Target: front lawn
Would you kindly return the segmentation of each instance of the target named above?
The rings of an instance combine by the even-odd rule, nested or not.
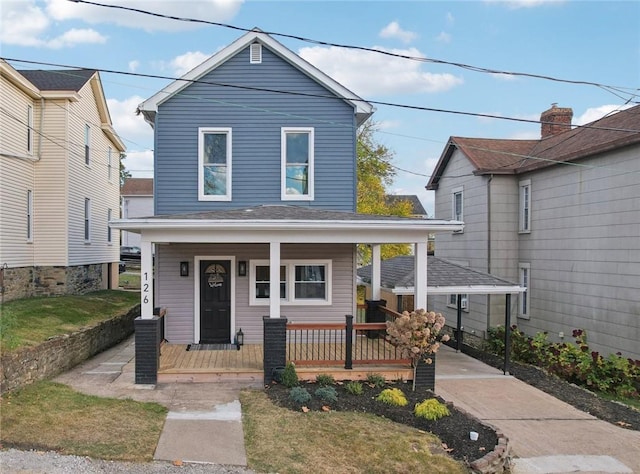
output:
[[[10,350],[26,346],[33,346],[43,342],[54,336],[71,333],[109,319],[130,309],[137,305],[140,301],[139,293],[114,290],[104,290],[77,296],[41,297],[20,299],[4,303],[0,313],[0,340],[3,350]]]
[[[165,421],[167,409],[158,404],[98,397],[81,394],[64,385],[47,381],[41,381],[18,390],[4,394],[0,401],[2,416],[2,429],[0,433],[1,446],[27,450],[55,451],[65,454],[105,459],[142,462],[151,461]]]

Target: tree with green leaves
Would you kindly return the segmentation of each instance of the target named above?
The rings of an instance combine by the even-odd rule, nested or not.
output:
[[[130,172],[126,170],[124,162],[125,157],[126,159],[126,154],[121,152],[120,157],[120,186],[122,186],[127,178],[131,178],[132,177]]]
[[[359,129],[357,137],[357,212],[362,214],[407,216],[411,215],[412,205],[407,201],[400,201],[389,203],[386,198],[388,194],[388,187],[392,185],[396,172],[392,164],[394,154],[390,149],[376,141],[374,135],[377,130],[377,124],[373,122],[367,122]],[[411,247],[407,244],[387,244],[382,246],[381,250],[382,260],[400,255],[410,255]],[[371,251],[369,247],[361,244],[358,248],[358,256],[360,265],[370,263],[371,259]]]

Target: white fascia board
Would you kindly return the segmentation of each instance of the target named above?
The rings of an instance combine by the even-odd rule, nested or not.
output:
[[[186,87],[223,63],[253,42],[258,41],[272,49],[284,59],[313,78],[325,87],[352,104],[360,118],[359,123],[364,122],[373,112],[373,106],[349,90],[266,34],[258,31],[250,31],[178,79],[174,81],[138,106],[138,110],[144,112],[151,112],[151,114],[145,114],[145,118],[151,123],[150,119],[157,111],[160,104]]]
[[[430,295],[467,294],[507,294],[522,293],[527,291],[527,289],[518,285],[510,286],[486,285],[471,285],[469,286],[449,286],[427,287],[427,294]],[[414,287],[395,287],[392,291],[393,294],[400,295],[410,295],[414,294]]]
[[[80,94],[75,91],[42,91],[41,94],[43,98],[53,100],[62,99],[66,99],[72,102],[78,102],[81,98]]]
[[[23,76],[9,64],[5,60],[0,60],[0,73],[29,96],[35,99],[40,98],[41,94],[40,90]]]

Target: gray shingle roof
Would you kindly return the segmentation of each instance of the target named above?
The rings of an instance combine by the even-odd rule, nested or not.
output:
[[[304,221],[308,220],[319,221],[325,220],[330,221],[352,221],[391,220],[395,221],[402,220],[409,222],[416,222],[415,218],[392,216],[385,216],[362,214],[344,211],[328,210],[292,205],[263,205],[254,207],[237,209],[167,215],[158,215],[153,217],[157,219],[211,220],[249,220],[253,221],[262,220],[299,220]]]
[[[451,287],[474,286],[505,286],[512,287],[518,285],[515,283],[432,256],[427,257],[427,287]],[[381,261],[381,286],[385,288],[414,287],[414,256],[400,256]],[[357,273],[360,278],[367,283],[371,283],[371,264],[358,269]]]
[[[18,72],[33,84],[40,90],[50,90],[79,91],[84,85],[96,72],[96,70],[80,69],[74,70],[19,70]]]

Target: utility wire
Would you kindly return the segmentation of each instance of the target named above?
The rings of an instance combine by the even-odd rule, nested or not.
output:
[[[284,95],[291,95],[326,99],[354,101],[399,108],[420,111],[443,113],[466,116],[487,118],[525,123],[554,125],[556,122],[551,122],[481,113],[453,110],[371,100],[364,99],[359,97],[339,97],[332,95],[308,93],[296,91],[282,90],[207,81],[200,79],[188,79],[152,74],[138,73],[100,68],[88,68],[48,62],[24,60],[15,58],[1,57],[4,61],[59,67],[71,69],[90,69],[105,73],[124,75],[147,78],[160,79],[175,81],[179,80],[186,83],[195,84],[202,84],[243,90],[274,93]],[[612,131],[636,133],[640,130],[603,127],[586,124],[576,126],[576,128],[589,128]]]
[[[547,75],[500,70],[432,58],[420,57],[400,54],[377,49],[353,45],[342,44],[308,38],[296,35],[275,32],[261,31],[267,35],[287,38],[318,45],[371,52],[397,58],[420,62],[447,65],[456,67],[475,72],[502,75],[526,77],[570,84],[594,86],[610,92],[615,92],[633,97],[638,97],[639,88],[634,88],[622,86],[613,86],[595,82],[579,80],[562,79]],[[84,0],[67,0],[72,2],[108,8],[135,12],[160,18],[186,22],[203,24],[222,27],[238,31],[248,32],[254,30],[233,25],[205,20],[163,14],[146,10],[118,5],[112,5]],[[613,94],[620,98],[618,94]]]

